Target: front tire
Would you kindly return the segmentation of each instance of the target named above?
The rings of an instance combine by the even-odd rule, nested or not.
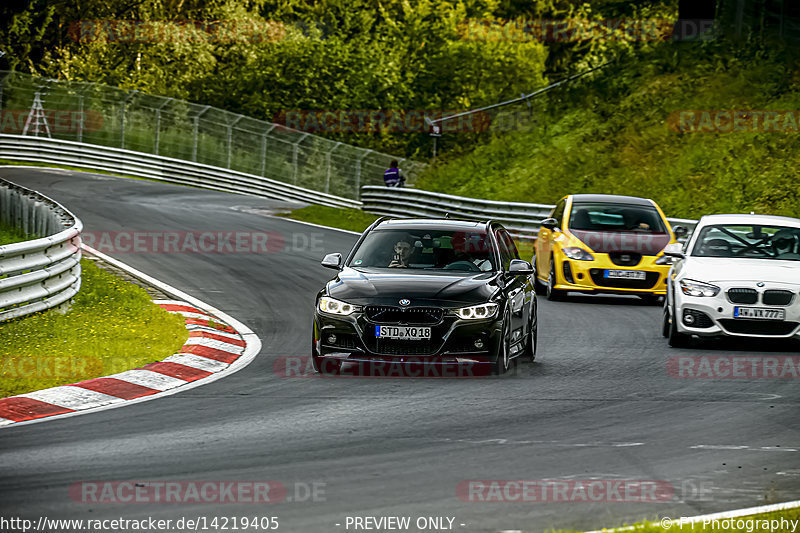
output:
[[[492,373],[496,375],[501,375],[506,373],[510,367],[510,351],[508,334],[510,317],[504,318],[501,338],[499,343],[497,356],[492,366]]]
[[[537,306],[534,300],[533,311],[529,330],[528,339],[525,345],[524,351],[524,355],[529,362],[533,363],[536,360],[538,333],[538,321]]]
[[[563,292],[560,290],[554,288],[556,283],[555,261],[554,258],[551,258],[550,265],[550,270],[548,280],[548,285],[546,289],[546,296],[549,301],[558,301],[563,299]]]
[[[677,318],[671,314],[667,318],[669,321],[669,327],[668,342],[671,347],[676,348],[684,348],[689,346],[691,341],[691,336],[677,331]]]

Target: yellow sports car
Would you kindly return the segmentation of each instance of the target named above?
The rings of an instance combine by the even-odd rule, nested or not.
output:
[[[624,196],[589,194],[577,194],[564,197],[558,202],[548,218],[541,222],[535,246],[533,262],[538,286],[543,288],[549,300],[558,300],[568,291],[591,293],[635,294],[653,303],[666,294],[667,276],[672,260],[663,254],[664,247],[676,241],[675,233],[658,205],[653,200]],[[686,232],[684,228],[676,226],[675,230],[679,235]]]

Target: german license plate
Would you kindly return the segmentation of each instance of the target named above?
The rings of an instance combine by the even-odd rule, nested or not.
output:
[[[621,279],[642,280],[646,280],[646,273],[642,271],[622,270],[612,270],[606,269],[604,273],[604,278]]]
[[[431,327],[397,326],[375,326],[375,338],[392,339],[415,340],[426,340],[431,338]]]
[[[785,310],[783,309],[764,308],[746,307],[735,306],[733,314],[734,318],[747,319],[776,320],[785,320]]]

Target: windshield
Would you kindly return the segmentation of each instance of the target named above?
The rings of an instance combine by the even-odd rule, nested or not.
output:
[[[786,260],[800,261],[800,229],[775,226],[747,225],[712,225],[701,229],[691,251],[691,256],[733,258],[737,257]]]
[[[666,229],[659,213],[654,207],[626,204],[592,203],[576,203],[572,206],[569,223],[570,230],[591,231],[616,232],[666,233]]]
[[[353,255],[348,266],[356,268],[363,267],[402,269],[427,269],[472,272],[490,271],[495,269],[496,262],[489,237],[486,233],[475,231],[470,232],[449,230],[408,230],[392,229],[390,230],[376,230],[369,233]]]

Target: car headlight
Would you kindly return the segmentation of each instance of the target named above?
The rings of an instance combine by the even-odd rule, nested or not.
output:
[[[340,315],[349,315],[356,311],[360,311],[360,306],[356,306],[327,296],[324,296],[319,299],[318,306],[319,311],[331,314]]]
[[[715,296],[719,293],[720,289],[719,287],[706,283],[688,279],[679,280],[682,292],[686,295],[697,297],[711,297]]]
[[[662,255],[656,259],[655,264],[660,265],[669,265],[673,264],[674,259],[672,256]]]
[[[569,258],[574,260],[589,261],[594,260],[594,257],[590,253],[583,249],[579,247],[566,247],[561,251]]]
[[[470,320],[485,319],[494,317],[497,314],[498,304],[492,303],[487,303],[478,305],[456,309],[455,311],[458,316],[463,319]]]

